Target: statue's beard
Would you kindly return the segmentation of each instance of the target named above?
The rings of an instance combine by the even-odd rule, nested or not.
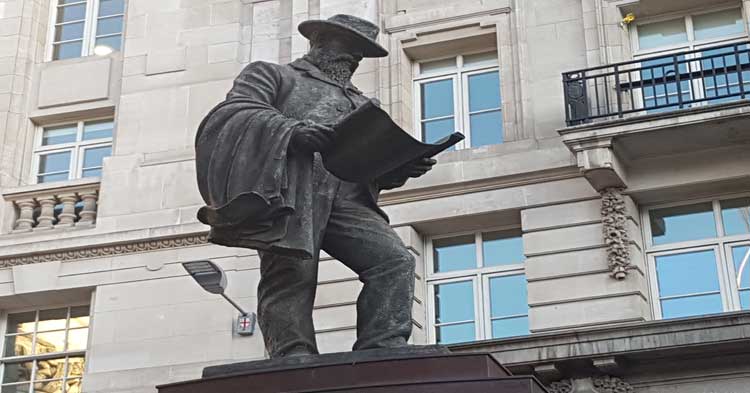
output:
[[[310,61],[318,67],[326,76],[340,84],[345,84],[350,81],[359,64],[352,56],[344,54],[340,55],[325,54],[320,52],[310,56]]]

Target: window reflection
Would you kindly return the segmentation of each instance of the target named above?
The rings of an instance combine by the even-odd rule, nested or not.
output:
[[[507,232],[501,232],[487,233],[483,234],[483,250],[484,266],[489,266],[510,265],[522,263],[525,259],[521,234],[517,231]]]
[[[475,235],[468,235],[443,239],[435,239],[433,243],[434,272],[445,272],[477,268],[476,255]]]
[[[39,316],[38,331],[62,330],[66,328],[67,315],[68,311],[66,307],[62,309],[48,310],[40,311]]]
[[[35,352],[36,354],[40,354],[62,352],[65,350],[65,331],[58,331],[56,332],[46,332],[37,334]]]
[[[709,202],[699,204],[658,209],[649,211],[653,245],[657,245],[682,241],[696,240],[710,238],[714,238],[717,236],[712,204]]]
[[[721,202],[723,223],[724,229],[726,235],[750,234],[750,198],[741,198],[737,199],[727,200]]]
[[[26,312],[28,313],[13,314],[9,314],[8,319],[8,328],[7,333],[26,333],[33,332],[35,324],[36,316],[35,312]]]
[[[657,278],[663,318],[671,318],[714,313],[723,311],[715,254],[713,250],[707,250],[656,257]]]
[[[494,277],[489,279],[490,293],[490,315],[492,323],[492,337],[497,338],[524,335],[529,334],[528,315],[527,286],[525,275],[515,275],[509,276]]]
[[[736,277],[735,278],[739,292],[740,304],[742,309],[750,309],[750,246],[744,245],[746,246],[737,246],[732,248],[732,256],[734,263]]]

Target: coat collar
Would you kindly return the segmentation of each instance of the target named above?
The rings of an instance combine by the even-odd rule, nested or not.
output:
[[[301,58],[294,61],[289,64],[295,69],[303,71],[311,77],[340,88],[344,87],[348,90],[350,90],[360,95],[364,94],[352,84],[351,81],[347,81],[346,85],[344,86],[328,77],[313,64],[303,58]]]

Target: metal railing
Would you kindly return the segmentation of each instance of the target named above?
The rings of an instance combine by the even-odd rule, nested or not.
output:
[[[658,113],[744,99],[750,92],[750,45],[747,41],[674,53],[603,66],[563,73],[566,120],[568,126],[645,114]]]

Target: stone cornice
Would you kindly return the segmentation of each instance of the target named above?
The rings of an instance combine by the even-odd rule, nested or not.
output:
[[[207,244],[207,233],[202,232],[169,237],[155,238],[144,240],[98,245],[91,247],[85,247],[62,249],[57,249],[52,251],[4,256],[0,258],[0,268],[8,268],[14,266],[56,261],[66,262],[84,259],[97,258],[178,248],[198,246]]]

